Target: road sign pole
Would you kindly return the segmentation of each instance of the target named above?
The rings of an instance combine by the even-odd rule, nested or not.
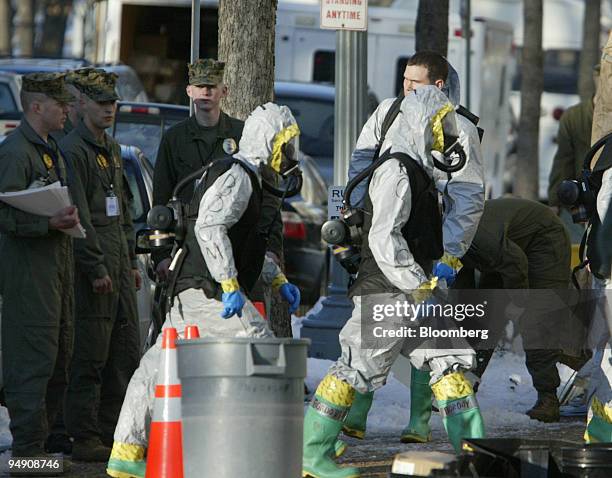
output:
[[[347,183],[349,161],[357,139],[367,115],[367,31],[358,31],[337,30],[336,37],[335,82],[334,162],[334,182],[337,187]],[[348,275],[335,259],[330,258],[330,284],[327,297],[322,297],[312,313],[305,318],[302,325],[302,337],[311,338],[310,356],[336,360],[340,353],[338,333],[351,314],[353,306],[347,295]]]
[[[192,64],[199,58],[200,28],[201,2],[200,0],[192,0],[191,21],[191,53],[190,60]],[[190,97],[190,116],[195,115],[195,107],[192,99]]]

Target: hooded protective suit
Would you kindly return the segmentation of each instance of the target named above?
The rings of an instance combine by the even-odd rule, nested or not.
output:
[[[598,330],[605,331],[599,344],[595,344],[597,350],[593,360],[595,365],[591,379],[592,390],[590,390],[590,406],[588,414],[588,425],[584,436],[586,443],[612,442],[612,278],[608,277],[604,279],[593,277],[594,288],[598,290],[598,301],[594,319],[598,322],[595,326]],[[597,197],[597,212],[602,224],[612,205],[612,167],[604,172],[602,179],[602,185]]]
[[[269,337],[273,335],[263,318],[240,290],[237,278],[238,274],[228,233],[229,229],[238,222],[247,209],[253,190],[251,178],[242,165],[252,169],[261,183],[260,166],[275,168],[282,160],[281,147],[300,135],[295,120],[287,107],[269,103],[256,109],[246,120],[240,144],[240,152],[233,156],[243,164],[234,164],[208,187],[201,198],[198,215],[194,229],[201,252],[211,276],[223,288],[223,302],[213,298],[208,298],[201,289],[192,288],[181,291],[176,297],[163,327],[175,327],[181,336],[187,325],[198,325],[201,337]],[[145,470],[144,456],[152,413],[154,391],[161,354],[161,333],[155,345],[151,347],[143,357],[130,382],[115,432],[113,450],[108,464],[107,473],[114,477],[135,476],[144,476]],[[264,282],[280,290],[282,295],[285,286],[291,286],[275,263],[266,256],[261,274]],[[234,311],[235,315],[226,318],[228,309],[226,294],[241,302]]]
[[[445,252],[457,258],[462,257],[468,249],[475,234],[484,206],[485,193],[483,160],[477,128],[466,118],[457,114],[456,119],[460,142],[467,156],[466,166],[458,172],[452,174],[450,181],[447,174],[439,170],[434,170],[434,178],[438,189],[443,195],[444,204],[443,235]],[[376,110],[363,127],[352,155],[349,167],[349,180],[371,164],[380,138],[383,121],[395,99],[391,98],[382,101]],[[448,77],[442,90],[454,106],[459,106],[460,88],[458,76],[455,70],[449,65]],[[400,126],[397,119],[389,128],[380,151],[382,152],[392,145],[394,137],[402,137],[396,134]],[[353,205],[364,196],[365,182],[362,182],[352,194]]]
[[[484,207],[484,169],[479,137],[477,129],[472,122],[458,113],[455,117],[458,130],[459,141],[467,156],[466,164],[461,170],[450,175],[437,169],[433,169],[433,176],[444,201],[443,238],[445,255],[441,261],[453,269],[461,266],[455,258],[461,258],[467,251],[475,235]],[[411,422],[402,434],[402,440],[422,442],[428,440],[431,392],[427,383],[436,378],[429,375],[431,358],[445,356],[449,350],[432,348],[428,349],[424,343],[418,350],[412,350],[407,346],[401,353],[413,363],[411,378]],[[349,180],[371,163],[381,136],[382,125],[395,99],[391,98],[383,101],[366,123],[360,135],[350,164]],[[345,422],[344,433],[361,439],[365,435],[366,419],[373,397],[371,393],[363,396],[358,392],[356,396],[356,403],[363,405],[354,407]],[[460,97],[460,86],[458,74],[449,63],[449,70],[442,91],[455,107],[459,105]],[[393,147],[395,142],[404,141],[403,128],[398,116],[389,128],[380,149],[381,152]],[[364,196],[365,181],[354,190],[352,198],[353,205]],[[340,442],[335,448],[342,449]]]
[[[374,170],[369,182],[366,200],[366,215],[371,214],[371,223],[363,242],[362,251],[369,250],[380,273],[398,292],[386,292],[373,281],[359,289],[353,300],[355,306],[352,315],[340,333],[341,356],[319,385],[305,417],[303,471],[304,476],[321,478],[358,477],[358,470],[351,468],[338,468],[330,457],[344,420],[353,402],[356,390],[362,394],[373,391],[383,386],[392,365],[404,345],[404,338],[388,336],[378,342],[375,334],[368,335],[368,320],[375,306],[384,308],[397,302],[420,303],[428,297],[426,290],[433,288],[427,273],[416,260],[404,236],[405,227],[419,227],[409,221],[413,203],[409,168],[400,160],[392,157]],[[428,177],[432,178],[434,173],[432,150],[442,148],[445,133],[456,134],[455,114],[445,95],[436,86],[425,86],[406,96],[402,102],[399,115],[383,149],[391,148],[391,153],[402,153],[408,155],[422,167]],[[458,370],[472,368],[475,352],[465,343],[465,349],[440,350],[424,353],[415,351],[415,365],[422,366],[425,361],[432,371],[431,378],[434,389],[443,392],[435,394],[444,410],[455,400],[470,399],[461,404],[464,410],[479,412],[472,399],[471,388]],[[391,314],[384,317],[385,328],[409,327],[415,324],[400,314]],[[455,395],[453,383],[462,383],[463,395]],[[358,277],[368,265],[362,260]],[[367,293],[369,287],[373,287],[374,293]],[[458,441],[452,437],[453,445]]]
[[[414,258],[401,234],[401,229],[410,216],[412,198],[406,172],[395,159],[390,159],[376,169],[369,184],[369,193],[373,206],[372,226],[369,233],[369,244],[378,266],[388,280],[401,291],[415,290],[428,281],[429,271],[424,271]],[[420,164],[430,177],[437,178],[438,170],[434,168],[431,151],[434,144],[434,136],[430,125],[433,116],[448,105],[448,100],[436,86],[425,86],[408,95],[402,102],[400,114],[389,131],[381,150],[408,154]],[[331,367],[330,372],[349,383],[360,392],[372,391],[384,384],[392,359],[376,350],[374,356],[369,356],[371,350],[357,351],[360,347],[361,297],[354,298],[355,310],[339,336],[343,352],[338,362]],[[443,364],[435,367],[436,371],[431,378],[432,383],[440,379],[443,371],[455,363],[460,363],[468,369],[472,366],[473,351],[466,346],[466,350],[431,350],[417,349],[413,354],[407,353],[419,368],[435,358],[442,360]],[[448,112],[445,128],[456,128],[458,115]],[[398,349],[389,352],[394,360],[401,347],[402,340],[398,340]],[[385,295],[394,303],[396,299],[389,294],[381,294],[381,301]],[[370,369],[372,373],[365,373],[361,368]]]

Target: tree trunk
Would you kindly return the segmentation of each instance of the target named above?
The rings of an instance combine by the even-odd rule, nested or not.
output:
[[[415,51],[429,50],[437,52],[447,57],[449,26],[448,28],[449,10],[449,0],[419,0],[418,10],[416,24],[416,36]]]
[[[222,109],[230,115],[244,120],[257,106],[273,100],[274,82],[274,48],[277,0],[250,0],[246,2],[239,2],[228,0],[219,0],[219,39],[218,52],[219,60],[226,61],[224,79],[229,88],[229,96],[223,101]],[[286,304],[280,300],[279,295],[266,290],[267,305],[271,303],[268,315],[272,329],[278,337],[291,337],[291,321]]]
[[[600,56],[600,28],[601,0],[585,0],[585,10],[583,26],[583,46],[580,58],[578,89],[581,101],[585,101],[589,100],[593,97],[595,90],[595,86],[593,80],[593,67],[599,62]]]
[[[18,41],[18,45],[21,56],[32,56],[33,52],[34,36],[34,16],[35,0],[20,0],[17,4],[17,13],[15,21],[15,29]]]
[[[0,0],[0,55],[11,55],[12,51],[11,41],[12,37],[12,28],[13,12],[10,0]]]
[[[535,200],[539,199],[539,157],[538,153],[539,139],[540,104],[543,85],[542,21],[543,17],[543,0],[532,0],[523,2],[524,28],[524,36],[522,56],[521,106],[517,152],[517,168],[515,178],[514,193],[520,197]]]
[[[41,9],[44,16],[44,20],[42,28],[42,33],[35,45],[34,50],[35,56],[48,57],[62,57],[67,19],[72,7],[72,0],[46,0],[42,2]]]
[[[255,107],[273,99],[274,71],[274,42],[277,0],[254,0],[244,1],[219,0],[219,60],[226,61],[224,80],[229,88],[229,94],[222,104],[222,109],[230,115],[244,120]]]

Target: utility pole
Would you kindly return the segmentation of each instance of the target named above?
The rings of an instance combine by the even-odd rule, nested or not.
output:
[[[200,0],[192,0],[191,23],[191,53],[190,60],[193,64],[199,57],[200,35],[200,27],[201,5]],[[190,114],[192,117],[195,113],[195,109],[193,99],[190,98]]]
[[[334,186],[344,186],[347,182],[349,162],[359,134],[367,118],[367,31],[343,30],[336,30],[335,84],[334,159]],[[350,317],[353,307],[352,303],[347,296],[348,274],[332,256],[330,260],[330,283],[328,296],[320,299],[320,307],[316,313],[308,315],[303,321],[301,337],[311,339],[311,346],[309,352],[311,356],[334,360],[341,354],[338,339],[338,332]]]

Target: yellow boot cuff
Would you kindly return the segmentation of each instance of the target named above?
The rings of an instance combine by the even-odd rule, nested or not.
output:
[[[140,445],[130,444],[119,442],[114,442],[110,457],[110,459],[115,459],[125,461],[140,461],[144,460],[145,451],[144,447]]]
[[[431,387],[437,401],[442,401],[453,400],[464,397],[469,395],[473,395],[473,389],[471,384],[464,376],[462,372],[454,372],[443,377]]]
[[[349,384],[332,375],[326,375],[317,388],[316,394],[331,404],[341,407],[350,407],[354,399],[355,391]]]

